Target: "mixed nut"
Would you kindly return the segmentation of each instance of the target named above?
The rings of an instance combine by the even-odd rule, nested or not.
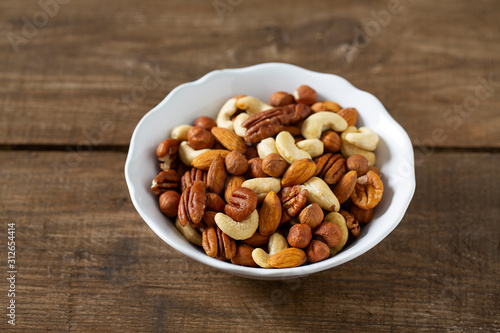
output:
[[[179,125],[172,130],[171,137],[160,143],[156,151],[161,171],[152,182],[152,190],[159,198],[160,209],[166,216],[176,217],[175,226],[192,243],[202,247],[208,256],[242,266],[269,268],[284,268],[322,261],[338,253],[346,244],[359,236],[362,227],[372,219],[374,209],[381,200],[384,189],[379,169],[375,165],[375,150],[379,140],[378,135],[367,127],[356,128],[359,113],[353,108],[342,108],[334,101],[317,101],[318,95],[310,86],[302,85],[292,94],[279,91],[271,95],[269,104],[251,96],[240,95],[229,99],[222,107],[216,120],[205,116],[198,118],[192,125]]]

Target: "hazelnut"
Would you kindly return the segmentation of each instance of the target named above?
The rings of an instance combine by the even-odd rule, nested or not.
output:
[[[254,147],[248,147],[246,152],[244,154],[248,161],[254,158],[259,157],[257,149]]]
[[[304,208],[299,215],[299,219],[300,223],[305,224],[307,224],[310,228],[314,228],[318,226],[323,221],[324,215],[323,211],[320,206],[316,203],[313,203]]]
[[[351,205],[349,211],[359,223],[366,223],[370,222],[373,216],[373,208],[368,209],[364,209],[360,208],[355,205]]]
[[[206,116],[202,116],[197,119],[194,124],[195,127],[200,127],[205,129],[209,131],[214,127],[216,126],[216,122],[215,120],[211,118]]]
[[[262,171],[266,174],[272,177],[280,177],[285,171],[287,167],[287,163],[279,154],[275,153],[272,153],[268,155],[262,160]]]
[[[167,216],[172,217],[176,216],[178,211],[178,208],[180,200],[180,194],[174,191],[166,191],[161,194],[159,198],[159,203],[161,211]]]
[[[233,264],[251,267],[257,267],[257,265],[253,259],[252,256],[252,251],[255,249],[249,245],[243,244],[237,247],[236,253],[232,259],[230,260]]]
[[[306,85],[302,85],[296,90],[295,90],[293,95],[297,103],[301,103],[309,105],[311,105],[315,103],[317,99],[317,94],[315,90],[310,87]]]
[[[258,157],[252,159],[248,161],[249,169],[249,173],[251,177],[256,178],[268,177],[268,176],[265,172],[264,174],[262,167],[262,163],[263,159]]]
[[[215,142],[215,138],[211,132],[201,127],[192,127],[188,132],[187,137],[189,144],[193,149],[197,150],[214,147]]]
[[[331,131],[325,131],[321,136],[320,140],[323,142],[324,146],[324,152],[327,153],[329,152],[334,153],[338,152],[340,149],[341,143],[341,139],[339,135],[335,132],[330,130]]]
[[[289,233],[287,239],[288,243],[293,247],[300,248],[306,248],[309,244],[311,242],[312,236],[311,228],[306,224],[295,224],[290,228]]]
[[[347,158],[346,163],[346,167],[347,171],[356,171],[357,177],[364,175],[368,172],[369,168],[368,161],[366,157],[356,154],[358,155],[353,155]]]
[[[246,157],[241,153],[237,151],[232,151],[226,156],[225,161],[226,169],[230,174],[237,175],[241,175],[245,173],[248,169],[248,162]]]
[[[286,92],[279,91],[274,93],[273,93],[270,98],[270,105],[274,107],[283,106],[290,105],[288,104],[293,104],[295,101],[293,95],[290,94]]]
[[[337,246],[340,242],[342,237],[342,232],[336,224],[332,222],[323,222],[317,227],[315,231],[315,235],[317,236],[329,246],[327,247],[333,247]]]
[[[375,173],[380,177],[382,176],[380,169],[374,166],[369,166],[368,171],[371,171]]]
[[[318,240],[313,240],[307,248],[306,251],[307,256],[308,260],[312,263],[318,262],[328,258],[330,255],[330,250],[327,244],[324,243]]]

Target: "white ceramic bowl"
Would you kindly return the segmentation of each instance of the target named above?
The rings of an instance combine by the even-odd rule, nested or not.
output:
[[[414,162],[412,144],[406,132],[389,114],[379,100],[372,95],[356,88],[346,80],[336,75],[314,72],[292,65],[280,63],[267,63],[244,68],[217,70],[209,73],[196,81],[180,85],[170,92],[166,98],[144,116],[136,127],[132,137],[125,167],[126,180],[132,201],[138,212],[155,233],[173,248],[202,263],[236,275],[257,279],[273,280],[295,278],[326,270],[358,257],[372,248],[385,238],[401,221],[414,193],[415,187]],[[225,101],[233,96],[243,94],[254,96],[266,102],[274,91],[293,91],[302,84],[311,85],[318,93],[318,100],[332,100],[344,107],[355,107],[360,115],[359,127],[364,124],[379,134],[380,140],[376,153],[378,166],[382,173],[385,188],[383,198],[375,210],[373,220],[363,228],[359,238],[352,244],[332,258],[316,263],[294,268],[280,269],[251,268],[220,261],[206,255],[203,250],[189,243],[175,228],[173,221],[161,213],[156,197],[150,189],[151,182],[159,171],[155,153],[157,145],[168,137],[172,128],[182,124],[192,124],[197,117],[204,115],[215,117]]]

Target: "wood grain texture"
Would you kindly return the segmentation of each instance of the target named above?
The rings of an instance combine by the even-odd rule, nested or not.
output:
[[[394,332],[466,332],[477,331],[494,332],[500,330],[499,250],[500,228],[499,176],[500,154],[435,153],[417,169],[417,192],[403,221],[383,242],[361,257],[339,267],[298,280],[270,282],[248,280],[223,273],[186,258],[161,241],[141,219],[130,202],[123,175],[125,153],[95,152],[81,155],[82,159],[61,178],[52,168],[53,162],[66,163],[66,152],[0,152],[0,221],[5,229],[7,222],[17,222],[17,328],[23,331],[142,331],[191,332],[195,331],[288,332],[352,331],[359,332],[389,331]],[[6,279],[0,279],[1,301],[5,305]],[[5,259],[6,249],[2,245],[0,255]],[[1,324],[5,330],[7,323],[2,319]]]
[[[38,1],[2,1],[0,7],[0,144],[16,145],[20,144],[75,145],[88,141],[95,131],[107,125],[101,136],[94,137],[94,145],[127,145],[133,129],[141,117],[177,85],[194,80],[214,69],[245,66],[272,61],[293,63],[316,71],[339,74],[360,88],[376,95],[408,132],[416,145],[460,147],[499,147],[500,101],[500,46],[498,42],[500,6],[496,0],[460,1],[401,0],[401,6],[388,18],[373,13],[389,12],[389,1],[288,1],[286,5],[264,1],[244,1],[219,16],[212,1],[169,1],[147,0],[139,3],[132,1],[72,1],[58,6],[57,13],[44,22],[38,13],[44,13]],[[161,73],[156,85],[151,83],[144,89],[148,68],[159,68]],[[34,32],[24,27],[23,18],[40,25]],[[13,34],[25,39],[14,48],[11,41]],[[489,90],[481,90],[481,81],[491,79]],[[481,93],[481,99],[475,99],[476,89]],[[357,31],[366,33],[362,39]]]

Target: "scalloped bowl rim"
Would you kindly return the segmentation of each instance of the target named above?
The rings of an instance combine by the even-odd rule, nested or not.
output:
[[[153,231],[164,241],[175,249],[191,258],[209,266],[220,269],[229,273],[249,278],[270,280],[296,278],[325,270],[347,262],[363,254],[374,247],[393,231],[402,219],[412,199],[416,187],[415,178],[413,148],[409,137],[402,127],[394,120],[376,97],[355,87],[345,79],[337,75],[316,72],[293,65],[281,63],[266,63],[242,68],[215,70],[195,81],[182,84],[173,89],[161,102],[146,114],[142,118],[137,125],[132,136],[125,166],[125,177],[133,204],[140,215]],[[181,93],[196,87],[202,86],[221,77],[236,80],[246,75],[259,75],[262,71],[264,76],[271,71],[295,76],[320,78],[324,80],[329,80],[342,87],[343,91],[364,99],[368,99],[379,117],[384,124],[393,128],[396,142],[402,148],[398,152],[399,169],[396,175],[398,187],[398,205],[394,211],[393,203],[387,207],[392,209],[392,215],[385,217],[387,225],[379,231],[376,238],[362,243],[357,242],[333,257],[320,262],[299,267],[282,269],[266,269],[241,266],[221,261],[210,257],[189,243],[176,241],[172,235],[161,230],[157,220],[153,219],[141,204],[138,186],[144,186],[138,183],[133,171],[137,166],[138,156],[145,147],[139,147],[139,138],[150,125],[155,114],[163,112],[165,107]],[[159,142],[151,142],[149,149],[156,146]],[[180,234],[172,223],[173,229],[169,228]],[[360,119],[364,117],[360,109]],[[382,137],[384,133],[376,132]],[[311,86],[316,89],[312,80]],[[154,159],[146,163],[153,163]]]

